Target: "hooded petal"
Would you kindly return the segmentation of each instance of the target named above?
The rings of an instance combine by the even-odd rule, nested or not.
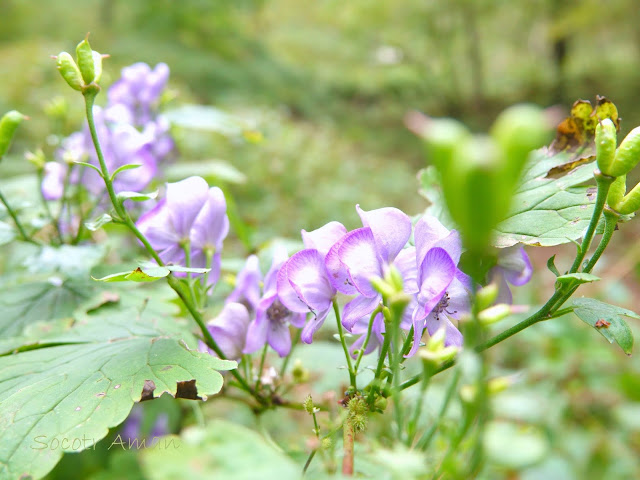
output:
[[[213,187],[209,189],[207,199],[204,205],[195,218],[191,231],[191,241],[194,246],[200,248],[210,247],[220,251],[224,239],[227,235],[229,230],[229,221],[226,212],[226,203],[224,195],[221,189],[217,187]]]
[[[409,240],[412,228],[411,221],[408,216],[398,209],[390,207],[382,208],[370,211],[363,211],[357,204],[356,209],[362,221],[364,227],[369,227],[373,233],[378,251],[382,259],[391,263],[398,253],[402,250]]]
[[[445,228],[435,217],[425,215],[416,223],[414,237],[416,247],[418,264],[421,264],[427,252],[434,247],[444,248],[457,266],[462,252],[461,241],[458,232],[454,230],[450,231]]]
[[[167,184],[166,200],[169,213],[175,231],[181,239],[188,239],[194,222],[198,214],[204,205],[208,198],[209,188],[205,180],[200,177],[193,176],[178,182]]]
[[[140,217],[136,224],[138,228],[148,240],[155,250],[161,251],[176,246],[180,241],[180,237],[173,227],[170,217],[169,210],[166,204],[166,199],[161,199],[154,208],[150,210]]]
[[[415,293],[418,291],[417,280],[417,274],[416,251],[415,247],[409,247],[404,249],[398,254],[393,263],[400,273],[403,279],[403,290],[407,293]]]
[[[263,291],[263,298],[275,298],[277,290],[277,278],[279,270],[288,258],[288,254],[286,248],[280,244],[274,248],[272,264],[265,277]]]
[[[293,311],[300,312],[306,312],[310,309],[316,312],[329,309],[336,291],[330,281],[321,253],[314,249],[306,249],[295,254],[283,264],[278,276],[278,295],[283,304]]]
[[[334,244],[344,236],[347,232],[346,228],[341,223],[333,221],[313,231],[309,232],[302,230],[301,234],[305,248],[318,250],[324,258]]]
[[[250,322],[250,316],[245,306],[238,303],[227,303],[217,317],[207,323],[207,327],[210,332],[222,351],[228,359],[237,359],[242,355],[242,351],[245,345],[248,327]]]
[[[375,277],[383,277],[382,265],[371,229],[367,227],[355,230],[347,234],[341,244],[338,254],[341,262],[347,270],[349,277],[349,282],[362,294],[368,297],[372,297],[378,294],[371,284],[371,279]],[[336,285],[339,291],[340,287]]]
[[[265,315],[259,315],[248,326],[246,342],[242,353],[249,354],[259,350],[267,343],[267,333],[270,323]]]
[[[339,255],[339,252],[342,245],[347,236],[346,234],[332,246],[325,258],[325,262],[331,282],[338,291],[347,295],[353,295],[358,294],[358,290],[356,288],[351,282],[347,268],[342,262]]]
[[[358,296],[345,305],[343,310],[342,323],[345,328],[350,332],[355,324],[364,317],[371,315],[382,299],[382,296],[378,294],[374,297]]]

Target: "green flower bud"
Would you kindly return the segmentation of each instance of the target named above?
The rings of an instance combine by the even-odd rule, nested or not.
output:
[[[385,410],[388,405],[388,399],[382,396],[378,396],[380,397],[377,397],[374,403],[374,408],[379,411],[382,412]]]
[[[506,109],[498,117],[492,126],[490,134],[504,153],[505,165],[504,164],[505,180],[513,184],[517,181],[531,151],[545,144],[552,125],[548,120],[543,109],[535,105],[529,104],[519,104]]]
[[[95,68],[95,64],[93,52],[88,41],[88,33],[87,37],[77,45],[76,50],[77,65],[81,73],[85,85],[92,83],[95,79],[96,75]]]
[[[306,411],[311,415],[311,414],[315,413],[315,409],[313,401],[311,395],[308,395],[303,403],[303,406]]]
[[[333,443],[330,437],[325,437],[327,438],[323,438],[321,442],[321,448],[324,450],[328,450],[332,447],[332,443]]]
[[[44,153],[40,148],[34,152],[29,152],[25,153],[26,160],[33,164],[37,170],[43,170],[46,162],[46,158]]]
[[[70,87],[76,90],[81,91],[84,84],[82,75],[77,65],[69,53],[65,52],[61,52],[57,57],[57,67],[64,79]]]
[[[425,366],[431,368],[436,368],[445,363],[455,358],[458,352],[458,348],[454,346],[445,347],[444,343],[445,337],[445,329],[441,328],[434,333],[428,340],[425,348],[421,348],[418,353]]]
[[[597,124],[596,129],[595,141],[596,149],[596,159],[599,170],[605,175],[618,176],[611,173],[616,153],[617,141],[617,137],[616,128],[611,119],[607,118]]]
[[[304,367],[300,359],[296,359],[292,369],[292,373],[293,379],[295,383],[305,383],[309,381],[310,375],[308,369],[304,368]]]
[[[636,166],[640,160],[640,127],[636,127],[627,135],[618,148],[615,154],[615,157],[610,169],[608,172],[601,170],[604,174],[616,177],[626,174]]]
[[[623,175],[616,178],[612,184],[611,184],[607,199],[607,204],[612,208],[617,211],[619,211],[619,205],[623,200],[626,193],[626,175]]]
[[[477,310],[483,310],[489,307],[493,304],[497,297],[499,290],[497,283],[490,283],[476,292],[476,299],[475,299]]]
[[[16,130],[18,126],[26,117],[18,111],[13,110],[6,113],[0,120],[0,160],[8,150]]]
[[[92,51],[92,53],[94,64],[94,69],[95,73],[94,82],[97,83],[100,81],[102,73],[102,62],[103,56],[99,53],[95,51]]]
[[[478,313],[478,319],[481,324],[485,325],[489,325],[497,322],[505,318],[511,314],[511,305],[506,304],[502,303],[503,304],[498,304],[488,308]]]

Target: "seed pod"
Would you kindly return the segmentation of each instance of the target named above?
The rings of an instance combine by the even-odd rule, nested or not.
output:
[[[101,78],[102,72],[102,58],[103,58],[101,54],[95,51],[92,51],[92,54],[94,63],[95,75],[94,82],[99,82]]]
[[[88,34],[85,39],[77,45],[76,50],[77,64],[82,76],[85,85],[92,83],[95,79],[96,75],[95,70],[95,65],[93,52],[88,41]]]
[[[67,84],[76,90],[81,91],[83,86],[83,80],[82,75],[75,62],[69,53],[65,52],[61,52],[57,57],[57,67]]]
[[[0,121],[0,159],[4,156],[8,149],[16,129],[25,117],[25,116],[15,110],[11,110],[5,114]]]
[[[640,184],[637,184],[618,204],[611,207],[619,213],[623,215],[628,215],[635,212],[640,209]]]
[[[615,181],[611,184],[607,199],[607,204],[612,208],[618,212],[619,204],[622,202],[626,192],[626,175],[621,176],[617,177]]]
[[[609,175],[618,177],[629,172],[637,165],[640,160],[640,127],[635,127],[625,138],[617,149],[613,163]]]
[[[611,119],[607,118],[597,124],[595,137],[596,153],[596,159],[599,170],[604,174],[617,177],[622,174],[614,174],[614,164],[616,153],[617,139],[616,128]]]

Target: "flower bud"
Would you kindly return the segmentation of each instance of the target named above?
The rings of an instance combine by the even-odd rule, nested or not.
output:
[[[65,52],[61,52],[57,57],[57,67],[64,79],[70,87],[81,92],[83,85],[83,77],[77,65],[69,53]]]
[[[302,363],[298,358],[294,364],[292,370],[293,381],[298,384],[301,383],[305,383],[309,381],[310,375],[308,369],[304,368]]]
[[[8,150],[16,130],[18,126],[26,117],[15,109],[6,113],[0,120],[0,160]]]
[[[94,82],[97,83],[100,81],[102,73],[102,63],[103,55],[95,51],[92,51],[92,53],[94,64],[94,70],[95,74],[94,78]]]
[[[488,308],[478,313],[478,321],[483,325],[489,325],[497,322],[514,313],[520,313],[527,308],[522,306],[517,306],[501,303]]]
[[[640,160],[640,127],[636,127],[627,135],[618,148],[615,154],[615,157],[609,171],[604,171],[601,169],[602,173],[616,177],[626,174],[636,166]]]
[[[640,183],[639,183],[615,205],[610,206],[619,213],[623,215],[628,215],[635,212],[640,209]]]
[[[542,146],[546,140],[552,125],[545,115],[545,111],[536,105],[528,104],[519,104],[506,109],[498,116],[491,129],[491,135],[504,153],[505,163],[505,180],[513,184],[518,180],[521,171],[531,151]]]
[[[84,40],[77,45],[76,50],[77,65],[81,73],[85,85],[92,83],[95,79],[95,66],[93,52],[88,41],[88,33]]]
[[[445,363],[453,359],[457,354],[459,349],[454,346],[445,347],[445,336],[446,332],[444,328],[439,328],[428,340],[426,346],[418,351],[419,355],[426,367],[427,366],[436,368]]]
[[[490,395],[495,395],[505,390],[516,382],[516,376],[511,375],[511,376],[496,377],[491,379],[487,382],[487,393]],[[477,385],[464,385],[460,390],[460,396],[463,401],[467,403],[471,403],[476,400],[477,392]]]
[[[44,153],[42,149],[38,149],[34,152],[25,152],[25,159],[34,165],[37,170],[43,170],[45,166],[46,162],[46,158]]]
[[[311,414],[315,413],[315,409],[311,395],[308,395],[303,403],[303,406],[306,411],[311,415]]]
[[[612,174],[612,169],[616,153],[617,139],[616,127],[615,126],[611,119],[607,118],[597,124],[595,137],[596,153],[596,159],[599,170],[604,174],[617,177],[618,175]]]
[[[491,283],[481,288],[476,292],[475,303],[478,310],[483,310],[489,307],[494,303],[497,298],[499,292],[499,288],[497,283]]]

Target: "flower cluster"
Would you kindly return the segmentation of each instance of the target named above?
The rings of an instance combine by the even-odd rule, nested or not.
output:
[[[441,329],[445,346],[460,347],[464,341],[456,323],[469,312],[472,281],[458,266],[463,251],[458,231],[446,229],[435,217],[423,216],[413,226],[410,218],[398,209],[388,208],[366,211],[355,206],[364,227],[349,231],[339,222],[331,222],[312,232],[301,231],[305,248],[288,258],[284,250],[276,255],[261,292],[260,285],[261,277],[257,257],[251,256],[237,278],[236,286],[220,315],[210,323],[210,331],[228,358],[238,358],[241,353],[253,353],[267,343],[282,356],[287,355],[292,347],[288,324],[303,328],[300,337],[303,342],[310,343],[332,309],[337,307],[336,298],[339,293],[352,297],[343,308],[341,320],[344,328],[358,337],[351,346],[352,355],[362,348],[366,355],[383,343],[386,323],[381,312],[370,318],[382,301],[382,295],[372,285],[372,279],[383,278],[392,267],[402,276],[404,293],[411,299],[399,326],[414,338],[408,356],[415,355],[425,329],[431,336]],[[516,285],[523,285],[531,277],[531,266],[523,248],[502,251],[492,275],[500,285],[500,302],[510,302],[511,296],[506,282]],[[365,346],[370,321],[372,334]]]
[[[108,170],[111,174],[122,166],[130,164],[140,165],[137,169],[120,171],[113,182],[116,193],[123,191],[139,191],[147,187],[155,175],[159,163],[168,158],[174,148],[174,143],[169,133],[169,123],[157,111],[159,100],[168,80],[169,70],[166,64],[158,64],[153,70],[142,62],[122,69],[122,78],[108,90],[108,105],[104,109],[93,107],[97,133]],[[83,130],[73,133],[62,142],[62,146],[56,154],[58,161],[45,164],[43,181],[41,187],[44,198],[48,200],[57,200],[62,197],[65,181],[74,184],[81,184],[97,199],[104,192],[105,183],[94,169],[76,167],[73,162],[85,162],[100,167],[88,127]]]
[[[208,278],[208,284],[214,283],[219,279],[222,243],[229,230],[229,222],[226,212],[226,201],[222,190],[217,187],[210,188],[203,178],[194,176],[178,182],[167,184],[165,198],[158,202],[156,206],[140,217],[136,226],[145,236],[164,263],[196,268],[211,268]]]
[[[258,257],[251,255],[237,277],[235,288],[229,296],[221,313],[208,323],[208,329],[227,358],[236,359],[243,353],[254,353],[269,344],[282,358],[290,353],[292,343],[288,324],[301,328],[304,324],[306,314],[289,310],[281,301],[277,291],[277,279],[282,266],[287,261],[288,255],[283,246],[275,249],[271,267],[264,278],[264,282],[259,268]],[[208,351],[207,347],[202,342],[199,347],[203,351]]]

